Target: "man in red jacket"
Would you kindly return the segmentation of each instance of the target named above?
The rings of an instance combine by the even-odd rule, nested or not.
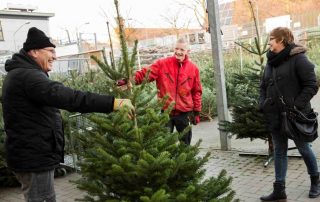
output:
[[[151,70],[147,79],[149,82],[156,81],[156,85],[158,90],[158,97],[162,98],[167,94],[169,97],[166,103],[163,107],[163,110],[167,109],[170,103],[174,102],[173,108],[170,114],[170,120],[168,124],[172,132],[175,126],[178,132],[182,132],[190,123],[190,121],[195,125],[200,122],[200,118],[199,114],[201,110],[201,104],[202,88],[200,78],[199,70],[197,66],[191,62],[188,56],[189,51],[188,44],[183,37],[176,42],[174,52],[174,56],[172,56],[160,59],[148,67],[146,67],[135,73],[135,84],[141,84],[145,78],[149,69]],[[190,145],[192,134],[191,130],[183,137],[182,141],[186,144]],[[125,84],[123,81],[118,81],[118,85]]]

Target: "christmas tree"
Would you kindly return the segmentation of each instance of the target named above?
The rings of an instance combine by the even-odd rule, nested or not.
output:
[[[250,6],[253,17],[255,23],[256,31],[257,36],[254,39],[254,45],[246,44],[239,42],[236,43],[243,48],[251,54],[258,56],[258,60],[253,63],[252,67],[246,69],[242,72],[236,73],[232,76],[233,90],[237,97],[233,104],[232,113],[232,122],[225,121],[220,123],[220,129],[231,133],[236,135],[237,138],[250,138],[251,140],[257,138],[268,140],[270,139],[269,133],[266,126],[265,119],[263,115],[259,110],[258,104],[259,98],[259,90],[260,82],[262,75],[264,67],[264,56],[268,49],[267,50],[268,37],[261,47],[261,41],[262,41],[257,24],[257,19],[254,15],[251,1],[249,1]],[[272,152],[272,147],[268,149]]]
[[[5,158],[5,135],[3,118],[2,113],[2,105],[0,105],[0,115],[1,113],[0,120],[0,187],[14,186],[18,186],[19,184],[19,183],[13,173],[7,166]],[[0,84],[2,89],[2,85],[4,77],[1,77],[0,80]],[[3,95],[1,95],[0,96],[0,100],[2,96]],[[0,94],[2,93],[2,91],[0,91]]]
[[[115,61],[112,52],[110,60],[105,59],[104,62],[94,58],[107,76],[106,79],[110,86],[108,92],[112,91],[115,95],[131,99],[136,109],[133,113],[129,113],[129,109],[125,108],[118,112],[107,115],[101,114],[86,115],[92,124],[92,130],[88,131],[89,134],[78,136],[83,144],[82,159],[80,163],[82,178],[76,182],[79,188],[88,192],[82,201],[123,201],[131,202],[135,201],[148,202],[186,201],[190,202],[209,201],[232,201],[235,193],[230,187],[232,178],[227,176],[224,170],[216,177],[204,179],[205,170],[203,167],[209,158],[210,152],[200,156],[199,151],[200,141],[190,146],[180,142],[179,138],[185,134],[170,133],[165,124],[169,121],[169,109],[162,113],[160,108],[165,101],[155,99],[156,90],[145,84],[130,87],[125,91],[118,90],[115,84],[116,80],[122,78],[129,80],[133,76],[137,41],[130,56],[124,34],[124,24],[120,15],[118,1],[114,0],[117,13],[117,20],[122,53],[119,61]],[[184,132],[191,129],[187,128]]]
[[[1,124],[2,128],[0,131],[0,187],[15,186],[19,185],[19,184],[14,175],[12,171],[7,167],[5,159],[5,152],[4,143],[5,135],[3,127],[3,124]],[[1,120],[2,122],[2,119]]]

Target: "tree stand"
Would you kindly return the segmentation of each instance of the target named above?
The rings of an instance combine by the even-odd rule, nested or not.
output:
[[[264,164],[264,167],[266,167],[272,162],[274,158],[273,149],[272,136],[269,134],[267,139],[268,143],[268,154],[264,154],[250,153],[239,153],[239,156],[266,156],[267,158]],[[299,155],[291,155],[289,156],[288,154],[288,157],[301,158],[303,158]],[[288,150],[298,149],[297,148],[297,147],[289,147]]]

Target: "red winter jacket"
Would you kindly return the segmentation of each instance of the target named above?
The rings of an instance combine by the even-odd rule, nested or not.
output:
[[[202,88],[200,79],[199,70],[196,65],[191,62],[187,56],[184,61],[180,63],[175,56],[171,56],[173,57],[169,57],[157,60],[155,63],[136,72],[135,76],[135,80],[136,84],[141,84],[145,77],[147,73],[148,69],[151,69],[148,80],[151,82],[155,80],[157,85],[158,93],[158,98],[163,98],[167,93],[169,96],[169,98],[163,109],[166,109],[173,100],[175,103],[173,108],[174,112],[178,112],[201,111],[201,102]]]

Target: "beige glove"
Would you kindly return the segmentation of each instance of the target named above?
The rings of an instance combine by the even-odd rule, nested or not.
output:
[[[132,104],[130,99],[114,99],[114,105],[113,110],[116,111],[120,110],[122,107],[126,106],[132,111],[134,111],[134,106]]]

